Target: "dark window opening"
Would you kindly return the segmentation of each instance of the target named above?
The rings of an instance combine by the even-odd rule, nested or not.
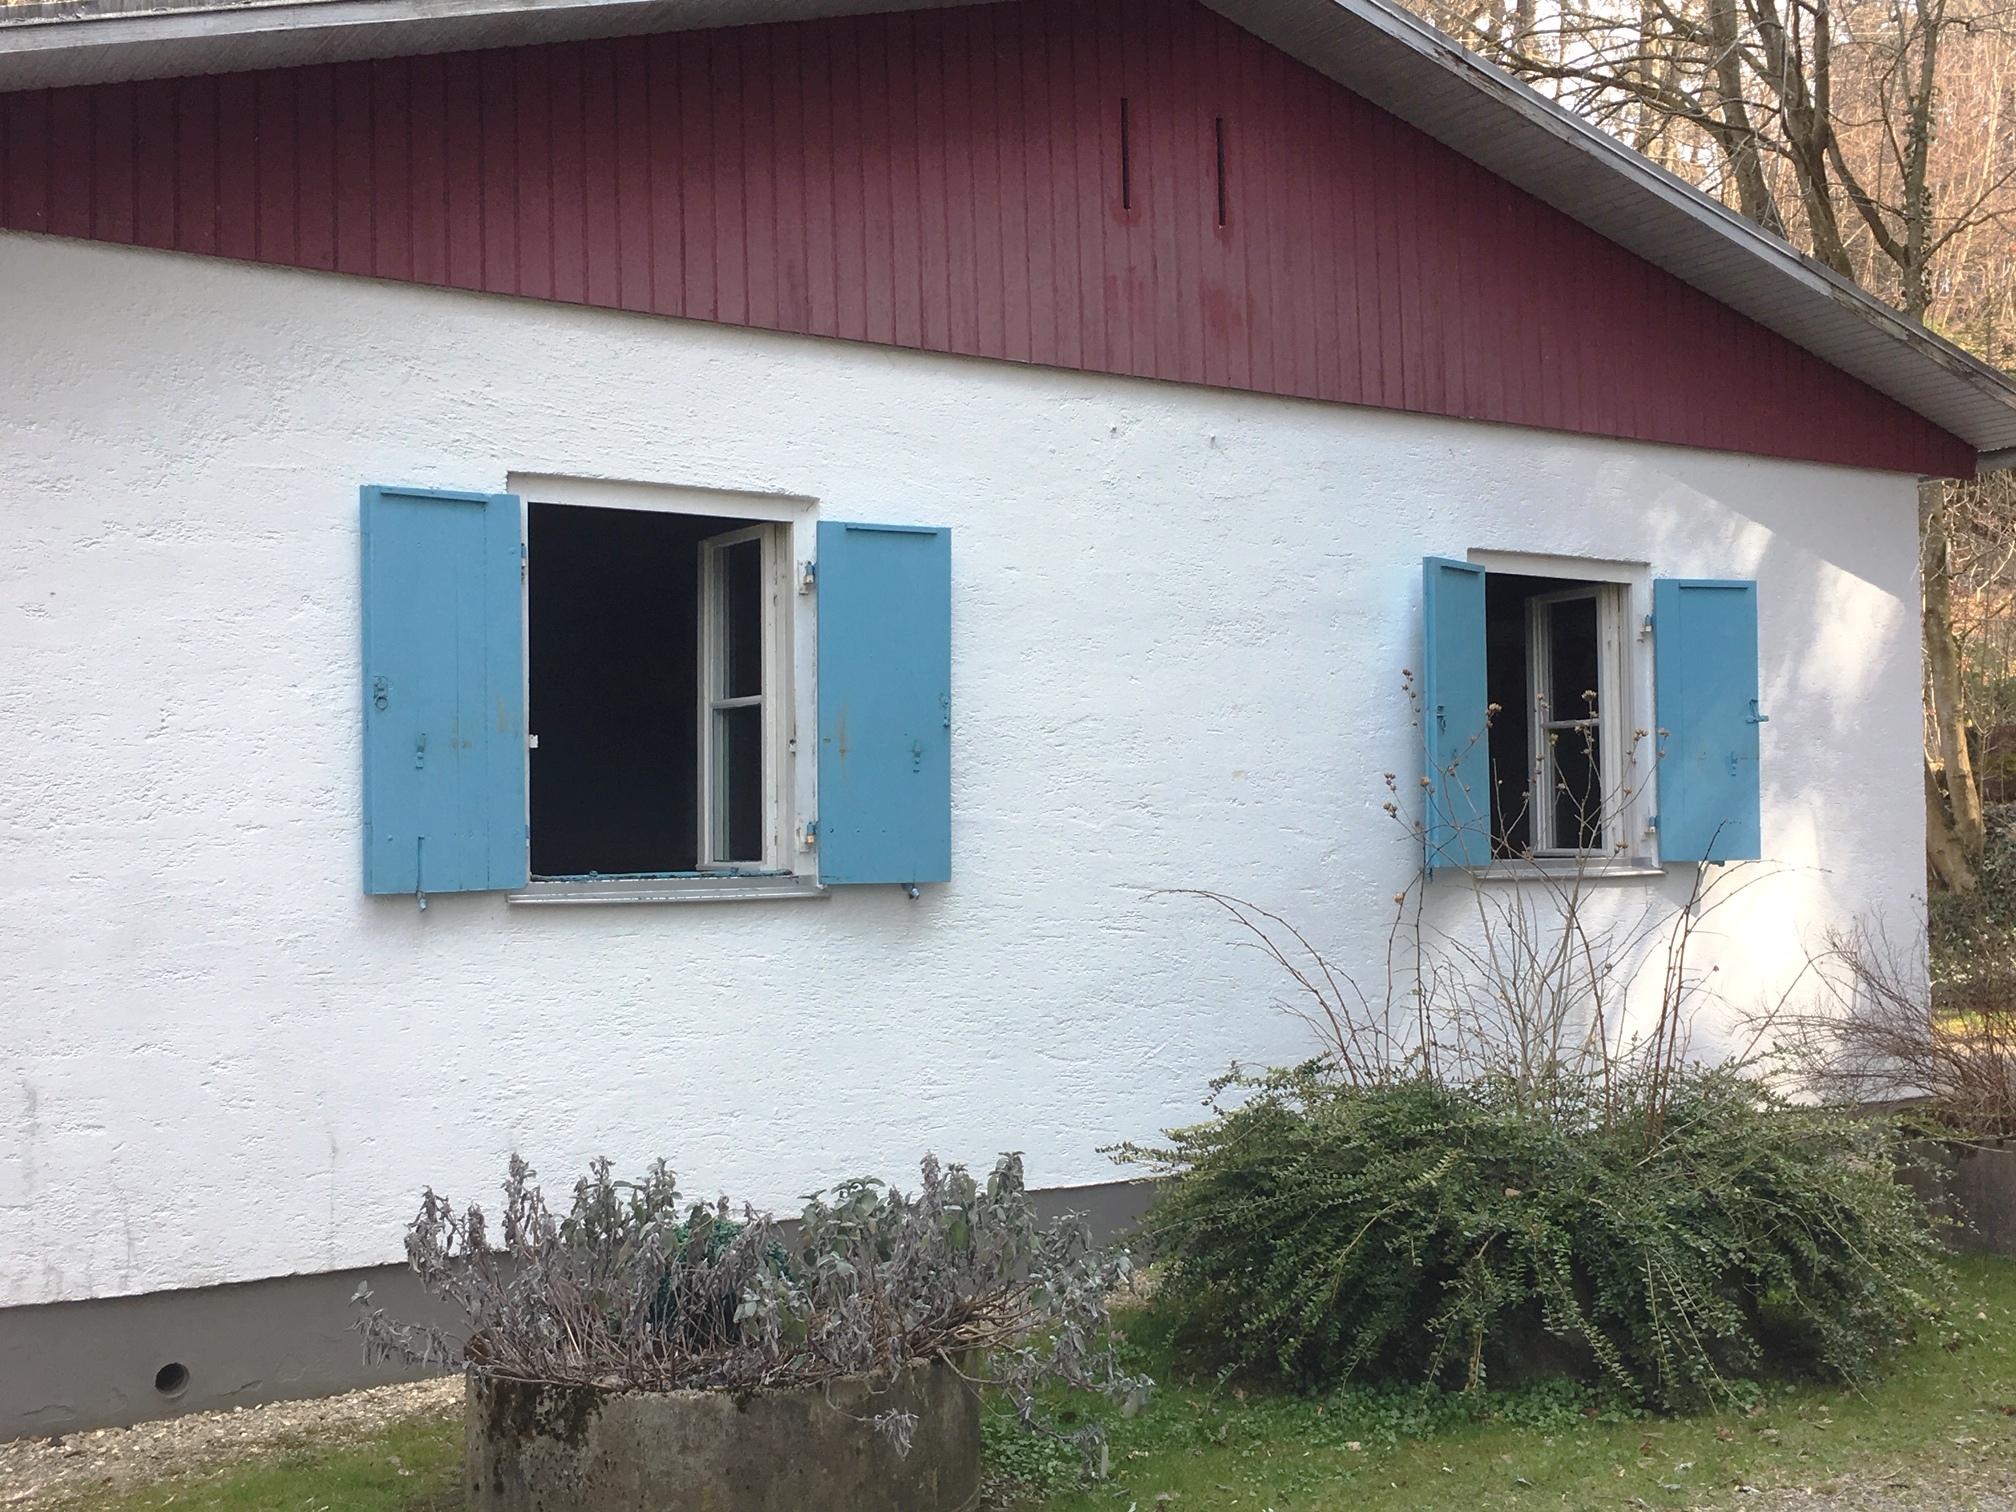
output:
[[[537,877],[611,876],[695,872],[701,865],[700,680],[701,542],[749,523],[714,517],[533,503],[528,514],[529,729],[538,741],[530,753],[530,870]],[[732,772],[727,809],[737,816],[750,809],[741,792],[753,788],[754,850],[744,820],[730,820],[734,856],[762,855],[761,703],[736,706],[757,716],[754,741],[739,736],[715,747]],[[762,691],[760,594],[723,595],[739,612],[722,638],[733,685]],[[728,575],[761,572],[761,542],[751,539],[747,558],[731,558]],[[716,719],[735,698],[713,698]]]
[[[1494,855],[1500,857],[1604,850],[1619,796],[1614,782],[1606,786],[1600,705],[1602,621],[1598,584],[1492,572],[1486,576],[1487,697],[1496,708],[1489,735]]]

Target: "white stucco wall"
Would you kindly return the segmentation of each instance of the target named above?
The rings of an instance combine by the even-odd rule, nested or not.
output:
[[[1761,580],[1767,877],[1719,921],[1722,997],[1740,1005],[1772,995],[1826,924],[1874,914],[1908,930],[1922,873],[1911,479],[986,363],[0,233],[0,704],[5,720],[0,819],[0,1305],[122,1293],[392,1260],[421,1185],[487,1198],[515,1149],[564,1187],[596,1152],[633,1168],[662,1152],[696,1189],[779,1203],[852,1172],[910,1173],[924,1149],[977,1163],[1019,1147],[1039,1185],[1112,1179],[1098,1146],[1193,1118],[1207,1078],[1227,1065],[1299,1059],[1313,1044],[1279,1005],[1285,983],[1207,907],[1154,889],[1215,887],[1282,911],[1351,971],[1376,980],[1391,908],[1415,855],[1381,810],[1383,772],[1419,773],[1400,671],[1417,663],[1420,556],[1492,549],[1643,561],[1652,572]],[[955,530],[955,880],[913,903],[888,886],[808,902],[534,909],[486,896],[370,900],[359,893],[357,487],[362,481],[498,489],[514,471],[812,495],[829,517],[944,523]],[[1689,879],[1611,884],[1609,908],[1668,909]]]

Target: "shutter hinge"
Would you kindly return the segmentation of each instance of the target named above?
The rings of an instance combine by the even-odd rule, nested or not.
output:
[[[1639,633],[1637,638],[1641,641],[1650,637],[1654,634],[1654,617],[1650,613],[1643,616]]]
[[[800,564],[798,592],[802,595],[813,593],[816,589],[817,563],[813,561],[805,561]]]
[[[810,850],[816,848],[819,828],[817,821],[810,821],[801,827],[799,834],[799,844],[801,849]]]
[[[521,562],[521,582],[526,581],[529,575],[528,562],[528,543],[521,542],[520,552]]]

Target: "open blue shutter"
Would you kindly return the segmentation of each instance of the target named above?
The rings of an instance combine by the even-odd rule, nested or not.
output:
[[[1757,597],[1755,581],[1660,579],[1654,581],[1654,643],[1659,758],[1656,770],[1659,850],[1663,862],[1754,860],[1761,857],[1759,737]]]
[[[818,540],[819,869],[822,883],[926,883],[950,879],[950,530],[820,521]]]
[[[515,496],[366,487],[362,492],[365,891],[376,894],[451,892],[519,887],[526,881],[519,501]]]
[[[1485,866],[1491,861],[1491,822],[1485,588],[1484,569],[1464,562],[1431,557],[1424,559],[1424,656],[1421,688],[1426,788],[1425,843],[1428,870],[1443,866]]]

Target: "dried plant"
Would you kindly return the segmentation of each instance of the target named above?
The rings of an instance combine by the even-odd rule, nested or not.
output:
[[[1968,1138],[2016,1137],[2016,1007],[2000,989],[2012,976],[2007,959],[1981,974],[1990,990],[1969,990],[1970,983],[1946,984],[1937,1001],[1929,991],[1915,950],[1900,949],[1878,928],[1861,926],[1832,934],[1810,963],[1807,978],[1815,988],[1805,1006],[1773,1015],[1771,1029],[1792,1056],[1806,1084],[1826,1099],[1845,1104],[1910,1104],[1917,1120],[1938,1132]]]
[[[1420,1075],[1452,1087],[1486,1080],[1509,1087],[1542,1117],[1564,1096],[1581,1108],[1589,1085],[1598,1086],[1605,1121],[1615,1121],[1627,1099],[1655,1140],[1670,1090],[1691,1052],[1690,1028],[1709,979],[1695,960],[1697,941],[1717,913],[1770,873],[1764,868],[1697,867],[1685,903],[1676,908],[1654,893],[1632,905],[1592,905],[1606,868],[1627,856],[1625,835],[1639,787],[1657,760],[1638,753],[1650,733],[1640,729],[1626,746],[1620,772],[1573,792],[1557,774],[1565,766],[1599,774],[1590,732],[1582,763],[1543,760],[1523,774],[1492,773],[1495,801],[1469,834],[1461,821],[1438,837],[1404,799],[1397,775],[1385,773],[1385,812],[1448,880],[1436,885],[1461,897],[1460,913],[1430,907],[1427,869],[1393,895],[1380,981],[1369,991],[1282,916],[1252,902],[1209,890],[1171,890],[1210,901],[1227,912],[1296,987],[1290,1009],[1313,1030],[1327,1064],[1348,1084],[1369,1087]],[[1617,837],[1599,849],[1543,856],[1507,837],[1531,830],[1523,815],[1538,793],[1560,804],[1576,834]],[[1490,740],[1487,724],[1445,768],[1421,784],[1425,796],[1457,784],[1467,755]],[[1515,879],[1511,884],[1466,874],[1459,858],[1480,853]],[[1402,684],[1420,723],[1421,693],[1409,673]],[[1650,1006],[1628,1012],[1633,997]]]
[[[914,1196],[869,1178],[843,1182],[829,1199],[816,1193],[789,1227],[745,1205],[736,1219],[727,1201],[688,1203],[662,1159],[637,1182],[616,1180],[604,1159],[579,1181],[566,1218],[551,1214],[526,1162],[512,1157],[499,1243],[478,1205],[460,1212],[429,1188],[405,1241],[409,1262],[430,1290],[461,1310],[465,1333],[395,1323],[358,1294],[368,1358],[464,1368],[502,1379],[610,1390],[718,1389],[736,1393],[816,1385],[849,1376],[884,1381],[909,1364],[939,1359],[1009,1394],[1026,1426],[1048,1432],[1036,1395],[1049,1384],[1104,1391],[1134,1411],[1151,1384],[1119,1369],[1104,1300],[1130,1272],[1125,1253],[1097,1251],[1082,1216],[1041,1223],[1025,1190],[1020,1157],[1003,1155],[985,1183],[926,1156]],[[894,1412],[872,1420],[905,1452],[914,1421]],[[1103,1456],[1102,1431],[1093,1423],[1072,1435],[1093,1465]]]

